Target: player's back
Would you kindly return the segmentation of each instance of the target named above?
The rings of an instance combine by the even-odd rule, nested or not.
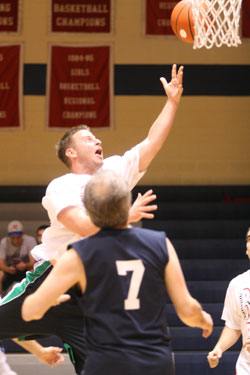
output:
[[[166,294],[164,278],[164,272],[168,259],[168,253],[166,247],[165,233],[137,228],[127,228],[119,230],[103,230],[93,236],[78,242],[74,246],[83,261],[87,278],[87,289],[81,300],[86,320],[88,355],[85,371],[86,375],[99,374],[102,368],[108,375],[123,374],[144,374],[165,375],[172,374],[171,354],[169,348],[169,335],[166,320]]]

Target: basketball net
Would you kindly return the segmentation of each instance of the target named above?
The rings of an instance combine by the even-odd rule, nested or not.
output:
[[[241,42],[239,35],[240,9],[242,0],[192,0],[193,4],[192,10],[194,19],[194,26],[195,34],[193,46],[194,49],[204,47],[208,49],[215,45],[215,46],[220,47],[224,45],[237,47]]]

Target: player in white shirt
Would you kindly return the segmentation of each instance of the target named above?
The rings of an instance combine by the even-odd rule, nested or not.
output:
[[[98,229],[86,214],[82,201],[84,187],[91,177],[100,169],[111,169],[122,175],[132,189],[142,176],[164,143],[172,126],[182,93],[183,66],[177,72],[176,65],[172,66],[172,80],[168,83],[164,77],[161,80],[168,99],[161,112],[151,127],[145,139],[122,156],[113,156],[103,160],[103,152],[100,140],[95,137],[86,126],[74,127],[66,133],[58,144],[58,156],[69,168],[71,172],[52,181],[49,185],[42,203],[48,212],[51,224],[45,231],[42,238],[42,244],[35,247],[32,251],[32,256],[36,259],[35,272],[28,274],[26,279],[19,287],[17,296],[16,290],[12,290],[0,304],[0,321],[9,320],[12,313],[13,321],[11,327],[4,327],[0,329],[0,338],[15,337],[21,335],[46,333],[58,335],[67,344],[75,347],[69,352],[74,354],[71,358],[75,364],[76,373],[81,374],[84,358],[83,317],[78,315],[75,308],[70,305],[74,299],[73,297],[70,302],[54,308],[47,313],[45,317],[38,322],[26,322],[18,320],[17,324],[16,316],[20,311],[20,307],[24,298],[38,287],[50,271],[52,266],[67,248],[67,245],[79,239],[96,233]],[[134,222],[144,218],[153,218],[152,212],[157,206],[146,206],[156,198],[150,191],[138,197],[130,212],[129,221]],[[71,317],[75,311],[75,317]],[[62,314],[62,319],[58,318]]]
[[[92,176],[92,174],[86,174],[69,173],[53,180],[47,187],[46,194],[42,200],[42,204],[48,213],[50,221],[50,225],[43,234],[41,245],[35,247],[32,251],[32,256],[37,260],[41,259],[50,260],[57,260],[65,251],[67,245],[89,234],[89,229],[82,234],[82,228],[76,235],[78,228],[75,232],[67,226],[63,225],[59,217],[64,214],[63,210],[70,211],[73,207],[74,215],[76,211],[86,216],[86,211],[81,199],[84,193],[85,186]],[[136,146],[128,151],[122,156],[112,156],[104,160],[101,169],[108,169],[113,170],[122,175],[128,183],[131,190],[143,175],[145,171],[139,172],[139,146]],[[98,145],[92,148],[99,150],[102,155],[101,144],[85,126],[80,126],[72,129],[71,132],[76,131],[73,137],[84,141]],[[143,216],[150,219],[153,216],[146,211],[151,210],[153,206],[144,206],[145,212]],[[151,199],[150,193],[147,193],[144,198],[147,202]],[[140,217],[131,216],[130,221],[137,221]],[[96,231],[98,229],[93,226],[92,230]],[[93,225],[88,221],[88,227]],[[65,216],[69,214],[66,212]]]
[[[242,334],[242,347],[236,365],[236,375],[250,375],[250,269],[231,280],[227,290],[222,314],[222,318],[225,322],[225,326],[217,343],[212,351],[208,355],[208,361],[211,368],[216,367],[219,363],[219,361],[225,351],[235,344]],[[246,241],[246,254],[250,260],[250,227],[247,232]]]

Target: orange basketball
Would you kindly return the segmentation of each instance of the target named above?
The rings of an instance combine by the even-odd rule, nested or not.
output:
[[[193,43],[194,41],[194,25],[192,7],[192,2],[189,0],[181,0],[183,1],[178,2],[174,8],[171,15],[171,26],[173,31],[178,38],[183,41],[189,43]]]

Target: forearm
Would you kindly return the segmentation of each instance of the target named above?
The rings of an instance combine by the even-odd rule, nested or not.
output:
[[[171,99],[167,99],[167,101],[161,112],[155,121],[152,125],[149,131],[147,138],[151,143],[155,144],[155,147],[160,149],[166,139],[173,124],[176,112],[178,107],[179,101],[175,101]]]
[[[4,260],[2,259],[1,258],[0,265],[0,270],[1,270],[6,273],[10,273],[10,267],[6,265]]]
[[[239,330],[232,329],[225,326],[220,336],[220,337],[213,350],[217,350],[218,349],[224,352],[227,350],[236,343],[241,335],[241,331]]]
[[[19,342],[17,339],[13,339],[14,343],[15,342],[29,352],[35,355],[41,362],[53,367],[57,366],[64,361],[64,358],[61,353],[62,352],[62,348],[52,346],[46,347],[41,346],[37,341],[32,340]]]
[[[36,293],[32,294],[25,298],[25,299],[22,306],[22,317],[25,321],[38,320],[42,318],[45,313],[46,313],[50,306],[50,304],[45,300],[41,302],[36,297]]]
[[[43,350],[44,349],[42,345],[40,345],[37,341],[33,340],[23,341],[18,341],[18,339],[14,339],[12,340],[27,351],[37,356],[38,357],[42,354]]]
[[[21,312],[23,320],[27,321],[41,319],[50,307],[66,301],[70,298],[69,295],[64,295],[64,293],[79,282],[82,287],[83,264],[79,260],[79,256],[74,249],[65,252],[56,263],[53,269],[40,286],[34,293],[25,298],[23,303]]]
[[[205,321],[202,308],[200,304],[197,300],[190,296],[189,300],[185,302],[184,307],[182,307],[182,311],[181,312],[177,311],[177,313],[180,319],[187,325],[191,327],[196,327],[203,328]]]
[[[140,155],[140,163],[139,167],[140,171],[146,169],[162,147],[172,127],[179,102],[168,98],[167,102],[159,115],[151,127],[148,134],[147,138],[139,145]]]

